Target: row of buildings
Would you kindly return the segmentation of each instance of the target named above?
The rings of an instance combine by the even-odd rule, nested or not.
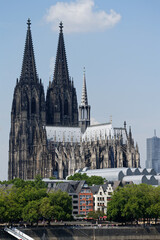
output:
[[[63,180],[63,182],[59,180],[42,179],[47,183],[48,189],[48,191],[57,191],[59,190],[67,192],[72,198],[72,214],[73,216],[82,215],[86,216],[89,212],[96,211],[102,211],[105,215],[107,212],[107,207],[108,203],[111,199],[113,191],[122,183],[120,181],[110,182],[108,182],[103,185],[88,186],[85,181],[81,181]]]
[[[114,191],[117,187],[126,185],[127,184],[139,184],[143,183],[151,185],[156,186],[160,185],[160,175],[157,175],[154,169],[138,168],[120,168],[90,169],[86,167],[84,169],[80,169],[75,172],[78,173],[85,174],[90,177],[93,176],[99,176],[103,177],[106,181],[106,183],[102,185],[96,185],[88,186],[85,181],[62,180],[52,180],[46,178],[42,180],[47,184],[48,191],[56,191],[60,190],[68,193],[72,198],[72,216],[80,215],[84,215],[86,216],[89,212],[94,211],[101,211],[105,214],[107,213],[107,209],[108,203],[111,199],[112,195]]]

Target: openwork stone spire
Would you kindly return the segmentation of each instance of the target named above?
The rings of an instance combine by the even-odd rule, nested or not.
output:
[[[88,105],[87,91],[86,84],[85,67],[84,69],[83,81],[82,96],[81,101],[81,105],[85,106]]]
[[[56,59],[53,80],[51,84],[49,84],[46,97],[46,119],[47,125],[54,126],[65,126],[70,127],[72,126],[77,127],[78,125],[78,114],[77,99],[76,90],[73,83],[69,77],[68,67],[64,41],[63,34],[63,25],[61,21],[59,27],[60,29],[58,43]]]
[[[28,27],[27,32],[25,46],[23,59],[22,68],[21,74],[20,81],[33,82],[37,82],[38,78],[37,76],[35,60],[34,53],[33,45],[32,41],[32,37],[30,28],[31,22],[29,18],[27,22]]]
[[[54,72],[53,82],[54,84],[58,84],[62,85],[63,84],[67,84],[68,86],[69,80],[69,74],[68,70],[67,59],[65,49],[64,39],[63,34],[63,24],[61,21],[59,27],[60,29],[59,38],[57,52],[55,67]]]
[[[79,107],[79,126],[81,127],[81,131],[83,134],[89,125],[90,127],[90,105],[88,105],[87,91],[86,84],[86,80],[85,69],[84,67],[83,79],[83,83],[82,94],[81,103]]]

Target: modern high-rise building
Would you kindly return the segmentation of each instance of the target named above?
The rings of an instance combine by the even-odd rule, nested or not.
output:
[[[127,132],[126,123],[124,121],[124,126],[116,128],[112,126],[112,122],[90,126],[90,113],[91,107],[88,103],[87,89],[86,84],[86,74],[84,70],[83,81],[82,98],[79,107],[78,104],[76,90],[73,80],[69,75],[63,32],[63,24],[60,22],[60,30],[53,79],[49,82],[47,90],[46,98],[42,81],[38,76],[37,72],[31,32],[31,23],[29,18],[27,23],[28,27],[27,30],[21,74],[19,79],[17,79],[14,91],[11,113],[11,125],[9,143],[8,179],[12,179],[17,177],[24,179],[33,179],[38,173],[43,177],[49,177],[53,176],[62,179],[68,175],[73,174],[78,169],[82,169],[89,166],[91,169],[102,168],[127,167],[140,167],[140,157],[138,147],[134,142],[132,135],[131,128]],[[102,112],[107,107],[102,105]]]
[[[158,173],[160,173],[160,137],[159,139],[156,135],[156,131],[154,134],[154,137],[150,138],[149,137],[146,141],[147,153],[146,168],[154,168],[154,170]]]

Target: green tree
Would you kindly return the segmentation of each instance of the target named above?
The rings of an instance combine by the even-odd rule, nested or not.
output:
[[[54,206],[51,206],[50,199],[47,197],[45,197],[41,199],[40,204],[40,209],[39,207],[40,213],[44,219],[48,220],[48,221],[50,225],[50,222],[54,215]]]
[[[126,195],[125,194],[124,188],[118,188],[114,193],[111,200],[108,204],[107,211],[107,215],[108,219],[114,221],[125,222],[126,220],[126,218],[123,213],[123,209],[128,200],[128,196]]]
[[[154,198],[154,194],[155,188],[149,185],[145,184],[142,184],[138,185],[126,185],[126,186],[122,188],[118,188],[114,193],[110,202],[108,203],[107,214],[109,220],[124,222],[138,220],[139,218],[143,218],[144,220],[149,219],[154,216],[153,215],[154,209],[152,205],[154,204],[155,206]]]
[[[35,178],[34,184],[35,182],[35,187],[39,189],[40,188],[46,188],[46,183],[42,180],[43,178],[39,175],[38,174]]]
[[[104,178],[103,178],[99,176],[93,176],[89,177],[89,179],[87,180],[87,184],[90,186],[94,185],[92,184],[97,185],[103,185],[104,183]]]
[[[39,201],[30,201],[24,208],[22,213],[22,217],[24,221],[31,223],[31,225],[36,222],[38,223],[38,221],[40,218],[41,217],[39,209],[40,203]]]
[[[151,204],[146,210],[146,211],[150,217],[151,218],[155,218],[155,224],[157,220],[160,216],[160,186],[157,187],[152,189],[154,190],[152,191],[150,191]]]
[[[6,192],[4,192],[1,188],[0,193],[0,222],[2,223],[7,221],[6,216],[6,200],[7,196]]]
[[[16,197],[16,193],[12,188],[9,192],[8,190],[5,197],[5,217],[6,221],[11,223],[20,221],[21,220],[22,208],[20,204],[16,201],[17,195]]]
[[[68,177],[68,180],[83,180],[87,181],[89,177],[88,177],[86,173],[83,174],[79,173],[75,173],[75,174]]]
[[[92,176],[90,177],[86,175],[88,174],[84,173],[82,174],[80,173],[75,173],[75,174],[68,177],[68,180],[85,180],[88,185],[91,186],[94,184],[95,185],[103,185],[104,183],[104,181],[105,179],[99,176]]]
[[[56,192],[49,193],[49,198],[51,206],[53,206],[54,207],[53,212],[53,218],[59,220],[67,220],[71,219],[72,209],[72,198],[65,192],[63,192],[60,190]]]

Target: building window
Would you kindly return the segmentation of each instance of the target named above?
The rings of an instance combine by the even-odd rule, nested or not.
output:
[[[86,189],[86,193],[90,193],[92,191],[90,189]]]
[[[74,199],[73,204],[77,204],[79,202],[75,200]]]
[[[86,199],[90,199],[91,197],[91,195],[86,195]]]
[[[73,206],[73,209],[78,209],[78,206]]]
[[[91,202],[92,201],[86,201],[86,205],[89,205]]]
[[[73,198],[78,198],[78,195],[73,195]]]
[[[74,215],[78,214],[78,211],[73,211],[73,214],[76,214]]]
[[[85,198],[85,195],[80,195],[80,199],[81,199]]]

